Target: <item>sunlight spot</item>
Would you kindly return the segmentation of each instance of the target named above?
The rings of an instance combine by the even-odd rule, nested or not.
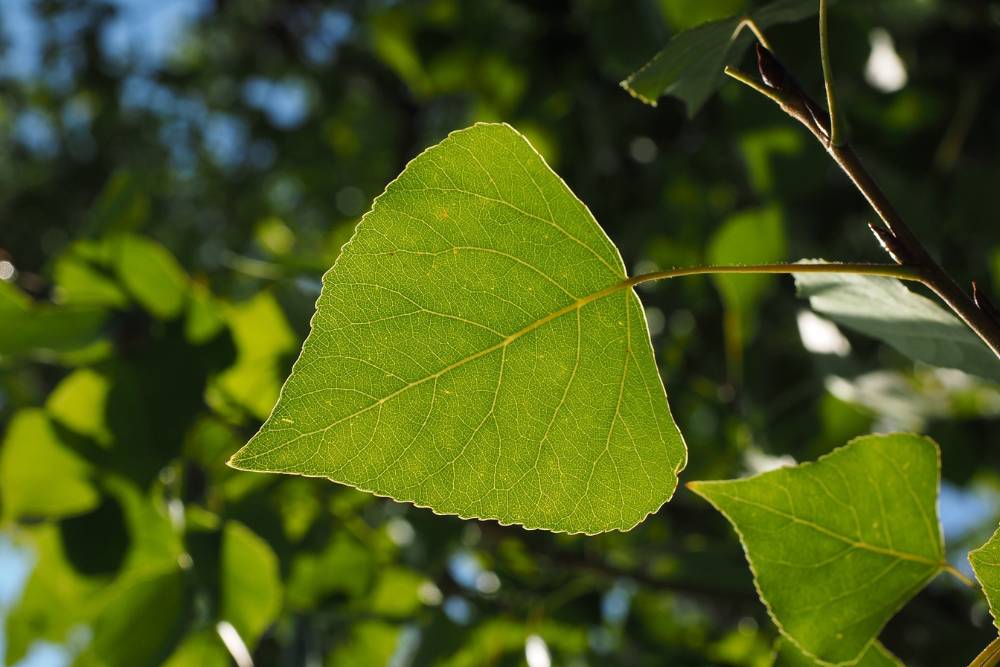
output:
[[[551,657],[546,642],[540,636],[532,634],[527,637],[525,643],[525,657],[528,667],[551,667]]]
[[[869,36],[871,51],[865,67],[865,79],[874,88],[885,93],[890,93],[898,91],[906,85],[908,78],[905,65],[895,49],[891,35],[885,29],[877,28],[870,32]]]
[[[847,356],[851,350],[850,343],[834,323],[808,310],[800,310],[797,316],[797,323],[803,346],[810,352],[821,354],[832,354],[842,357]]]

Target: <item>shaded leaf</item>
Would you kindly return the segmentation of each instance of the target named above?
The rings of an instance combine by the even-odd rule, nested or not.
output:
[[[89,305],[59,305],[33,302],[28,296],[11,283],[0,281],[0,338],[0,355],[11,355],[47,351],[63,352],[79,349],[97,340],[101,333],[106,317],[105,308]]]
[[[703,24],[676,34],[668,42],[666,46],[641,68],[621,82],[622,87],[635,97],[648,104],[655,106],[659,97],[669,94],[685,103],[689,117],[693,117],[719,86],[723,78],[723,66],[739,59],[752,41],[745,31],[735,40],[731,39],[742,17],[734,16]],[[819,0],[779,0],[749,13],[762,29],[783,23],[795,22],[816,14]]]
[[[897,279],[851,274],[794,274],[799,296],[808,299],[813,309],[837,322],[866,335],[882,340],[912,359],[936,366],[954,368],[1000,383],[1000,360],[964,323],[929,299],[912,292]]]
[[[138,576],[115,587],[115,594],[109,597],[93,624],[93,638],[76,662],[79,666],[122,667],[161,664],[172,652],[183,634],[189,613],[186,608],[188,604],[183,578],[179,571],[153,573],[147,576]]]
[[[939,481],[939,451],[931,440],[911,434],[861,437],[813,463],[768,472],[747,479],[692,483],[688,486],[722,512],[738,532],[762,600],[782,633],[809,655],[829,664],[849,664],[858,659],[897,610],[945,566],[936,500]]]
[[[309,337],[271,416],[257,435],[230,460],[239,469],[316,475],[447,513],[562,531],[593,533],[613,529],[628,530],[671,497],[687,453],[672,418],[653,358],[642,306],[626,282],[621,256],[590,214],[519,133],[505,125],[481,124],[455,133],[414,159],[376,202],[326,277]]]

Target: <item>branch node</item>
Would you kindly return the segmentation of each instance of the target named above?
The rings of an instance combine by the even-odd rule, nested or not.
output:
[[[898,264],[902,265],[909,263],[911,258],[904,246],[895,235],[888,227],[878,226],[869,222],[868,227],[878,241],[883,250]]]
[[[1000,325],[1000,309],[997,308],[983,291],[978,286],[976,281],[972,281],[972,292],[973,300],[977,308],[999,325]]]

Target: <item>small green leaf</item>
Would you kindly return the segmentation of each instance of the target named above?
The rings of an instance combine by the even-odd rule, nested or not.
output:
[[[281,608],[283,592],[277,556],[266,542],[240,523],[229,521],[223,530],[221,564],[221,590],[220,617],[232,624],[248,647],[253,648],[262,634],[274,620]]]
[[[653,357],[643,309],[628,283],[619,253],[588,211],[522,136],[507,125],[481,124],[455,133],[414,159],[376,202],[325,279],[310,334],[274,411],[258,434],[230,460],[239,469],[319,476],[446,513],[561,531],[594,533],[614,529],[629,530],[670,498],[687,454],[671,415]]]
[[[774,207],[741,212],[727,219],[711,239],[707,253],[708,263],[713,264],[762,264],[782,261],[786,258],[787,245],[782,212]],[[720,292],[726,313],[725,323],[727,344],[731,354],[741,349],[756,329],[757,307],[768,289],[775,281],[775,276],[759,275],[739,275],[727,274],[713,276],[713,281]]]
[[[980,547],[968,553],[969,560],[986,597],[996,627],[1000,630],[1000,529],[998,529],[987,542]]]
[[[760,596],[781,632],[809,655],[831,665],[850,664],[858,660],[893,614],[946,565],[936,503],[939,478],[939,453],[936,444],[927,438],[904,434],[862,437],[816,461],[739,480],[693,483],[688,485],[725,515],[740,536]]]
[[[163,246],[147,238],[130,234],[121,234],[108,240],[108,251],[119,279],[134,299],[153,315],[162,319],[170,319],[180,314],[188,297],[189,281],[186,273],[171,253]]]
[[[706,23],[674,35],[663,49],[641,68],[621,82],[622,87],[635,97],[648,104],[655,106],[659,97],[668,94],[686,103],[689,118],[693,117],[719,86],[723,78],[723,66],[739,59],[752,42],[745,32],[733,41],[733,35],[742,17],[735,16]],[[795,22],[816,14],[819,0],[778,0],[749,13],[762,29],[783,23]]]
[[[964,323],[929,299],[913,292],[896,279],[852,274],[794,274],[799,296],[808,298],[813,309],[837,322],[866,335],[882,340],[912,359],[935,366],[954,368],[1000,383],[1000,360]]]
[[[109,597],[93,623],[93,637],[76,664],[106,667],[126,667],[159,664],[172,653],[182,635],[190,614],[188,597],[182,573],[177,571],[158,572],[136,577],[116,586],[114,597]]]
[[[0,280],[0,355],[15,355],[45,351],[65,352],[80,349],[96,341],[100,335],[106,318],[106,309],[90,305],[58,305],[46,303],[34,303],[29,297],[13,284]]]
[[[164,664],[163,667],[189,667],[197,665],[199,667],[229,667],[233,664],[232,659],[221,639],[215,632],[207,629],[188,635]]]
[[[805,654],[786,638],[780,638],[777,643],[775,657],[771,667],[816,667],[822,664]],[[903,667],[902,663],[877,640],[869,645],[855,665],[857,667]]]
[[[106,415],[107,400],[111,387],[106,377],[88,368],[83,368],[75,371],[64,378],[49,395],[46,401],[46,412],[58,424],[76,433],[90,438],[103,447],[111,446],[112,434],[107,424]]]
[[[350,634],[346,639],[341,641],[327,657],[326,663],[327,667],[354,667],[358,665],[390,665],[400,640],[400,627],[380,621],[363,621],[352,626]]]
[[[235,404],[259,420],[265,419],[277,401],[280,387],[282,358],[293,351],[298,341],[274,295],[267,291],[261,291],[249,300],[235,304],[221,303],[223,315],[230,328],[237,350],[236,362],[213,380],[209,394],[210,404],[222,407],[227,401]]]
[[[4,517],[8,519],[31,518],[58,518],[83,513],[97,506],[100,497],[89,480],[90,465],[62,443],[43,411],[36,409],[25,409],[15,414],[9,425],[0,453],[0,497]]]

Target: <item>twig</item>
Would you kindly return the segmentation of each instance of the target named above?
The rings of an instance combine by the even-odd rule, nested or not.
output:
[[[804,125],[820,142],[828,153],[847,175],[881,219],[886,228],[876,233],[881,244],[896,261],[906,265],[916,273],[916,278],[940,297],[986,344],[1000,359],[1000,325],[967,294],[955,282],[934,259],[913,233],[861,162],[849,144],[836,145],[831,140],[829,117],[817,112],[818,105],[798,86],[772,52],[757,44],[758,68],[767,90],[763,90],[761,84],[744,73],[727,68],[725,72],[775,101],[786,113]]]

